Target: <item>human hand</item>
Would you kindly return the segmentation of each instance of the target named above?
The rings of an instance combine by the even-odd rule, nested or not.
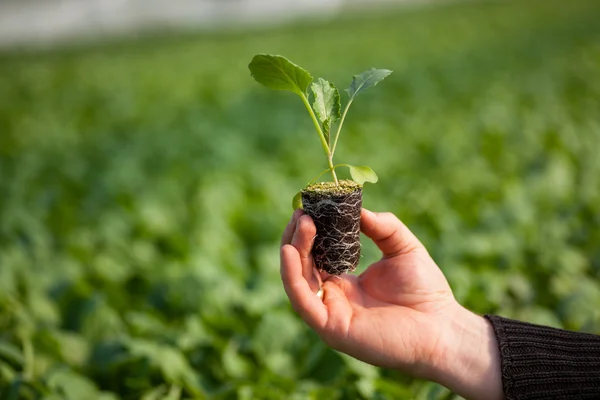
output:
[[[383,253],[383,257],[369,267],[359,276],[345,274],[339,277],[316,271],[311,254],[312,242],[317,232],[312,219],[301,211],[295,212],[282,237],[281,260],[281,274],[286,292],[295,310],[320,336],[331,347],[374,365],[401,370],[411,375],[440,382],[460,394],[473,398],[501,398],[500,364],[492,328],[486,320],[469,312],[457,303],[446,279],[424,247],[402,222],[390,213],[373,213],[363,208],[361,215],[361,231],[373,240]],[[323,301],[316,294],[322,286]]]

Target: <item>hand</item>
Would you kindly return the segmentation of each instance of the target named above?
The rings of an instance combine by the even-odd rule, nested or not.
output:
[[[345,274],[339,277],[316,271],[311,254],[312,241],[317,232],[312,219],[301,211],[295,212],[282,237],[281,260],[281,274],[286,292],[295,310],[327,344],[336,349],[373,365],[400,370],[417,377],[438,381],[464,396],[489,399],[500,398],[502,393],[499,358],[491,325],[484,319],[469,312],[457,303],[443,274],[420,242],[392,213],[374,213],[363,209],[361,215],[361,231],[373,240],[383,253],[383,257],[369,267],[359,276]],[[316,295],[321,286],[323,291],[323,301]]]

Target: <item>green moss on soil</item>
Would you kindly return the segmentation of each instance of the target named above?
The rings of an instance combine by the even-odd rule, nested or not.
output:
[[[362,187],[362,186],[355,182],[350,180],[338,180],[339,184],[337,185],[333,182],[321,182],[313,184],[308,186],[301,191],[304,193],[327,194],[334,195],[341,195],[348,194],[354,192]]]

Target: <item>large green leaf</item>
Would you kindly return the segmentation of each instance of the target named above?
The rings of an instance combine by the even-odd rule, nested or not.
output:
[[[327,142],[329,143],[330,131],[331,124],[340,118],[341,107],[340,102],[340,95],[338,90],[333,83],[327,81],[319,77],[311,86],[314,97],[313,108],[322,125],[322,129]]]
[[[259,54],[254,57],[249,65],[252,77],[258,82],[271,89],[291,91],[300,95],[306,94],[308,88],[312,81],[312,76],[305,70],[282,56],[265,54]]]
[[[374,171],[370,167],[364,166],[356,166],[348,165],[349,170],[353,180],[357,183],[361,185],[367,182],[375,183],[378,181],[378,177]]]
[[[350,86],[346,91],[352,101],[358,94],[376,85],[392,73],[392,70],[382,69],[378,69],[372,68],[358,75],[355,75],[352,82]]]
[[[70,400],[90,399],[97,398],[99,392],[93,381],[92,381],[87,377],[67,368],[62,368],[51,371],[47,379],[48,387],[51,389],[63,394],[65,399]]]
[[[194,393],[199,393],[200,388],[193,370],[184,354],[179,349],[148,340],[140,339],[133,339],[128,342],[128,347],[132,355],[142,357],[149,361],[151,365],[160,370],[166,382],[175,385],[180,385]]]

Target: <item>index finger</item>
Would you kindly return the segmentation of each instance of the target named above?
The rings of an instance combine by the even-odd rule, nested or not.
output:
[[[308,282],[302,274],[302,267],[300,255],[294,246],[287,244],[282,247],[280,252],[281,262],[281,268],[280,272],[285,291],[289,298],[294,309],[312,329],[318,332],[325,326],[327,319],[327,312],[325,306],[321,300],[311,289]]]
[[[304,213],[302,209],[296,209],[293,213],[291,218],[286,227],[282,235],[280,246],[284,246],[286,244],[290,244],[295,230],[297,221]]]

